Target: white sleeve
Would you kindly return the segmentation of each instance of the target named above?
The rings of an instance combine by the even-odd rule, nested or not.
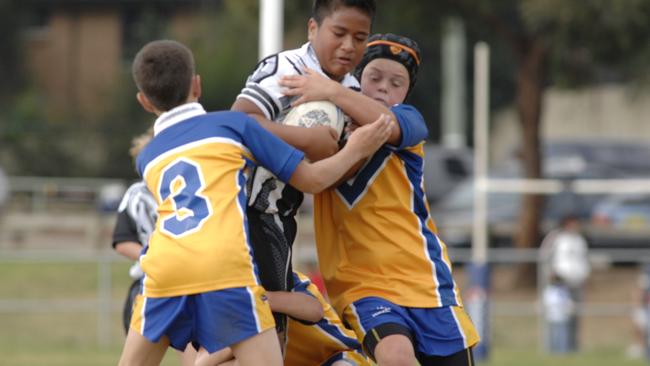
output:
[[[291,99],[283,94],[283,88],[278,84],[283,75],[299,74],[298,68],[291,64],[289,60],[282,54],[277,54],[268,57],[258,63],[254,72],[248,78],[245,86],[237,97],[246,99],[254,103],[264,114],[267,119],[272,120],[276,120],[286,109],[290,108]]]

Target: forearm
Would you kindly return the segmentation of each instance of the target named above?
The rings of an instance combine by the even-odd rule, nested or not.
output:
[[[346,173],[364,157],[362,155],[346,146],[338,153],[328,158],[313,163],[309,163],[305,161],[301,162],[292,176],[289,183],[296,188],[307,193],[318,193],[332,186]]]
[[[316,323],[323,317],[323,311],[320,302],[315,298],[306,294],[300,293],[280,291],[268,291],[267,295],[270,307],[275,312],[282,313],[301,320]]]
[[[305,149],[304,143],[305,139],[302,134],[303,127],[288,126],[268,120],[262,114],[250,114],[262,127],[295,148],[304,151]]]
[[[382,114],[390,116],[392,122],[392,132],[387,142],[394,145],[400,141],[401,133],[396,117],[391,110],[381,103],[361,93],[346,87],[340,86],[337,91],[330,96],[330,101],[336,105],[355,122],[360,125],[365,125],[373,122]]]
[[[336,133],[330,128],[323,126],[318,126],[310,128],[283,125],[270,120],[250,101],[240,98],[233,105],[230,109],[246,113],[253,118],[264,128],[290,145],[302,151],[313,161],[320,160],[334,154],[338,151],[338,147]]]
[[[142,249],[142,245],[137,242],[130,241],[126,242],[120,242],[115,245],[115,250],[120,254],[132,260],[138,260]]]
[[[330,101],[335,104],[357,123],[363,125],[374,122],[381,114],[389,115],[393,120],[395,117],[389,109],[381,103],[359,92],[341,85],[329,98]]]

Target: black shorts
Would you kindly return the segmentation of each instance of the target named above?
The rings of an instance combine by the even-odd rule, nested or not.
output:
[[[123,308],[122,316],[123,324],[125,331],[128,335],[128,332],[132,315],[133,308],[133,304],[137,295],[141,292],[141,279],[139,279],[134,281],[129,288],[125,302]]]
[[[249,232],[249,240],[253,250],[253,254],[261,284],[268,291],[288,291],[293,287],[292,266],[292,246],[296,236],[297,224],[293,216],[286,216],[266,214],[254,209],[248,208],[247,212]],[[278,331],[284,330],[285,317],[274,314]],[[278,225],[277,220],[283,225]]]

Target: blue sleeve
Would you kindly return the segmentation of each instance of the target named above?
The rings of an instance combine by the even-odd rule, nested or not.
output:
[[[298,165],[304,158],[304,153],[294,148],[260,126],[259,123],[252,118],[242,113],[245,127],[242,132],[242,137],[244,145],[249,149],[258,164],[266,168],[282,181],[286,183],[291,177]]]
[[[312,282],[307,278],[303,279],[294,272],[293,275],[293,281],[294,285],[292,289],[290,290],[293,292],[302,293],[315,297],[315,295],[310,291],[309,287],[311,286]]]
[[[404,104],[399,104],[391,107],[391,110],[396,117],[401,130],[401,140],[397,148],[402,149],[416,145],[427,138],[428,134],[428,130],[422,115],[417,109],[410,105]]]

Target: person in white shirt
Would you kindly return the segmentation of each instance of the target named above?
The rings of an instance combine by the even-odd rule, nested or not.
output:
[[[570,351],[577,351],[577,317],[582,299],[582,291],[591,271],[588,255],[588,244],[581,232],[580,221],[575,215],[567,215],[562,220],[559,228],[550,232],[544,239],[540,247],[547,277],[564,286],[569,290],[570,298],[575,308],[570,320],[569,348]]]

